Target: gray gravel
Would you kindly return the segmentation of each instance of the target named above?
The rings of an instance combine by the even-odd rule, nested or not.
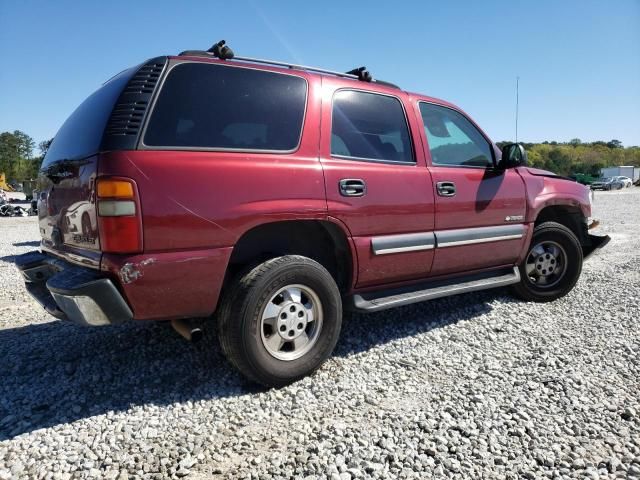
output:
[[[586,263],[581,280],[570,296],[550,304],[524,304],[499,291],[470,294],[377,314],[349,318],[334,357],[316,374],[284,389],[265,391],[249,384],[226,364],[217,347],[191,346],[164,324],[93,328],[81,328],[51,320],[28,298],[10,262],[13,255],[32,249],[38,234],[34,218],[0,218],[0,480],[11,478],[303,478],[640,478],[640,187],[616,192],[596,193],[595,214],[613,240],[600,255]]]

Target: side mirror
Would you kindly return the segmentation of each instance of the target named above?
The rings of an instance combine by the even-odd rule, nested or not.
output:
[[[514,168],[520,166],[524,166],[528,164],[528,159],[527,154],[524,148],[521,144],[511,143],[503,146],[501,151],[502,153],[501,159],[498,164],[499,169],[503,169]]]

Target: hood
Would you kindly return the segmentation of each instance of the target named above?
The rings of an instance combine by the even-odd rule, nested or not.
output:
[[[530,167],[525,167],[526,171],[530,174],[535,176],[548,177],[566,180],[573,182],[578,182],[572,178],[559,175],[553,172],[541,169],[534,168]]]
[[[558,175],[553,172],[541,169],[529,167],[526,167],[526,170],[532,175],[540,176],[553,177],[558,177]]]

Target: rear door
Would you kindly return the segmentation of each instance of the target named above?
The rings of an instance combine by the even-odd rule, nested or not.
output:
[[[414,113],[405,109],[406,95],[398,89],[386,88],[381,92],[367,91],[351,80],[323,78],[323,97],[321,139],[321,159],[324,172],[329,215],[343,223],[351,234],[355,244],[358,260],[357,287],[364,287],[424,277],[429,273],[433,257],[434,241],[434,207],[430,176],[425,166],[421,145],[415,145],[414,141],[420,128]]]
[[[423,132],[432,179],[436,205],[435,226],[437,246],[431,275],[449,274],[515,263],[522,251],[529,227],[524,224],[526,209],[524,181],[514,169],[503,171],[496,169],[495,148],[479,129],[461,112],[447,106],[420,101],[418,108],[424,127]]]

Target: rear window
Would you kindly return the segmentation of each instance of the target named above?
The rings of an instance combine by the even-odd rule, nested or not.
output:
[[[151,116],[144,138],[144,144],[151,147],[280,151],[291,151],[297,148],[300,139],[306,103],[307,84],[305,79],[295,76],[251,69],[199,63],[183,63],[173,68],[166,79]]]
[[[122,72],[111,79],[86,99],[70,116],[64,123],[55,136],[42,164],[42,169],[59,160],[66,159],[73,160],[87,157],[99,151],[103,133],[115,103],[128,81],[136,71],[136,67]]]

